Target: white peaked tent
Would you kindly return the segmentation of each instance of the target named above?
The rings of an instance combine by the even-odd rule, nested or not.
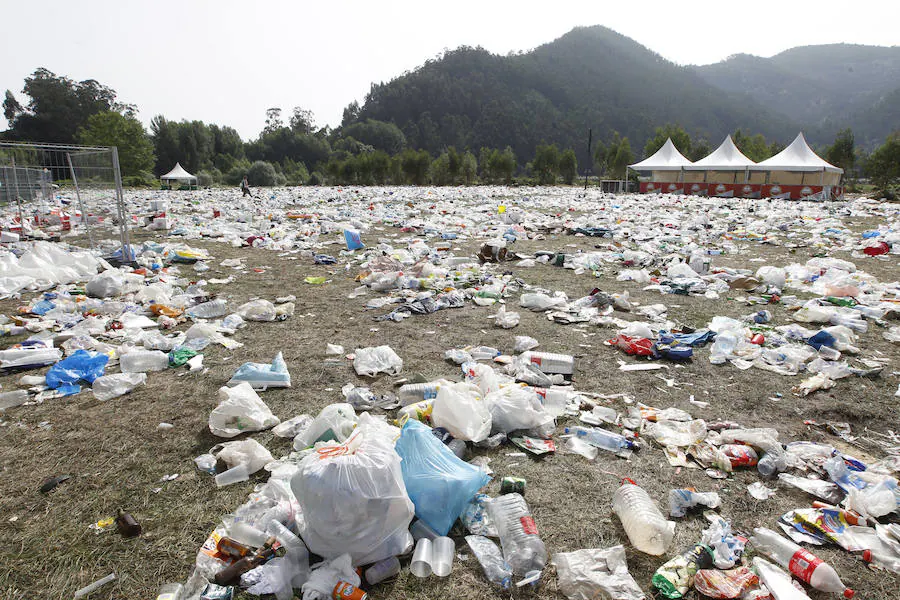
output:
[[[774,156],[751,167],[753,171],[769,171],[769,183],[775,183],[803,185],[807,184],[820,185],[838,185],[844,170],[829,163],[818,156],[808,145],[801,132],[789,146]]]
[[[666,142],[656,153],[644,160],[635,164],[629,165],[629,168],[638,171],[680,171],[686,166],[693,164],[677,150],[669,137]]]
[[[177,162],[175,166],[171,171],[160,177],[162,183],[170,182],[186,183],[190,185],[197,185],[197,177],[188,172]]]
[[[745,156],[737,147],[729,134],[716,150],[704,158],[697,161],[690,165],[685,167],[686,170],[741,171],[745,171],[756,163]]]

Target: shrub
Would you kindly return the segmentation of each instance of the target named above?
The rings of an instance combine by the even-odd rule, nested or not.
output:
[[[264,161],[255,161],[250,167],[247,172],[249,184],[253,186],[257,186],[270,187],[276,185],[276,172],[272,164]]]

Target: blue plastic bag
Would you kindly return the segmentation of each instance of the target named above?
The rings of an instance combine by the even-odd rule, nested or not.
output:
[[[50,368],[46,375],[46,383],[49,388],[58,390],[66,395],[78,393],[81,389],[77,382],[81,380],[91,383],[99,377],[103,376],[109,358],[107,355],[83,350],[78,350],[69,357],[58,362]]]
[[[490,477],[482,470],[461,460],[431,432],[430,428],[417,421],[409,420],[404,425],[395,449],[402,459],[401,468],[408,495],[414,504],[416,516],[440,535],[446,535],[478,491],[490,481]]]
[[[360,232],[350,229],[344,229],[343,233],[344,233],[345,240],[348,250],[354,250],[361,249],[365,247],[361,240]]]

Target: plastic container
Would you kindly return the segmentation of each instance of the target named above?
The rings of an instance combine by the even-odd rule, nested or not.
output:
[[[396,557],[389,557],[369,567],[365,572],[365,578],[369,585],[374,585],[399,574],[401,567],[400,560]]]
[[[424,578],[432,574],[432,564],[433,554],[432,541],[425,537],[419,539],[416,545],[410,566],[410,570],[415,577]]]
[[[572,375],[574,372],[574,357],[570,355],[557,354],[544,352],[540,352],[526,351],[520,355],[522,359],[534,365],[545,374],[553,374]]]
[[[217,487],[223,487],[244,481],[249,480],[249,473],[247,465],[244,462],[234,467],[216,475],[215,479]]]
[[[425,522],[420,519],[413,522],[409,529],[413,539],[417,541],[423,538],[426,538],[433,541],[435,538],[440,537],[438,533],[428,526]]]
[[[562,416],[565,412],[570,394],[569,390],[553,388],[534,388],[535,393],[538,395],[546,412],[555,417]]]
[[[437,382],[426,382],[428,383],[407,384],[400,387],[398,391],[398,398],[402,406],[404,406],[425,400],[434,400],[441,385]]]
[[[619,434],[599,428],[586,427],[582,426],[574,426],[564,428],[564,433],[570,433],[590,444],[596,447],[613,452],[618,452],[624,449],[633,449],[635,445],[632,441]]]
[[[492,500],[489,505],[489,512],[499,534],[504,558],[516,575],[524,576],[533,571],[541,571],[547,562],[547,551],[539,536],[533,517],[523,497],[516,493],[502,495]]]
[[[29,395],[26,390],[13,390],[15,391],[4,392],[0,392],[0,412],[19,406],[28,401]]]
[[[123,373],[140,373],[152,371],[161,371],[167,369],[169,365],[168,355],[160,351],[134,350],[120,357],[120,367]]]
[[[767,451],[759,460],[757,464],[757,469],[760,474],[765,477],[774,477],[779,473],[787,470],[787,465],[786,458],[782,453],[781,455]]]
[[[633,546],[640,551],[655,556],[659,556],[665,553],[673,538],[674,534],[675,523],[666,519],[650,496],[640,487],[629,480],[625,483],[613,494],[613,510],[619,518],[628,537]]]
[[[829,346],[821,345],[818,351],[819,357],[825,360],[834,361],[841,359],[841,352],[834,348]]]
[[[439,577],[444,577],[450,574],[456,549],[454,541],[450,538],[445,536],[441,536],[432,541],[432,565],[433,573]]]
[[[843,584],[835,570],[830,566],[811,553],[790,540],[767,528],[755,528],[750,541],[757,550],[770,557],[777,563],[791,572],[794,576],[818,590],[831,593],[841,594],[846,598],[853,598],[854,592]]]

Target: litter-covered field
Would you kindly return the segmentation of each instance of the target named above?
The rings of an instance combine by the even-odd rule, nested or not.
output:
[[[59,242],[12,242],[0,248],[0,465],[1,599],[70,598],[79,590],[89,598],[292,598],[329,598],[351,585],[375,598],[805,598],[833,598],[850,588],[863,599],[900,599],[900,521],[898,405],[900,398],[900,205],[857,199],[842,204],[606,194],[569,188],[496,188],[274,189],[247,203],[234,191],[128,193],[136,220],[131,232],[138,266],[116,269],[89,251],[77,217]],[[112,237],[112,224],[100,219],[93,236]]]

